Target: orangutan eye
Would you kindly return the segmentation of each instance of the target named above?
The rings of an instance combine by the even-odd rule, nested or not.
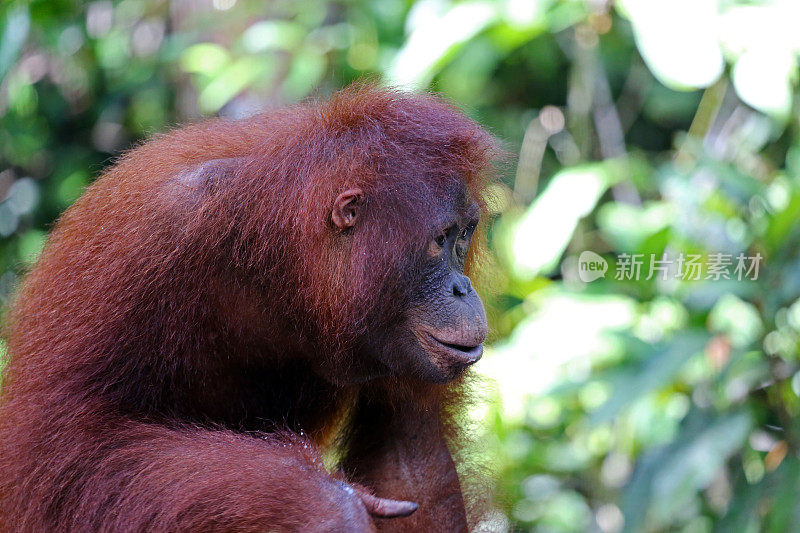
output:
[[[465,240],[467,239],[469,232],[469,228],[464,228],[461,232],[459,236],[460,239]]]
[[[446,237],[443,233],[435,238],[435,241],[438,246],[443,247],[446,241]]]

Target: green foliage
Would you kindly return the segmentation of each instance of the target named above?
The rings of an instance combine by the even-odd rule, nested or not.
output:
[[[496,133],[519,158],[495,189],[490,243],[496,255],[491,306],[494,339],[478,369],[490,381],[495,402],[473,414],[489,427],[484,450],[498,469],[504,512],[485,524],[494,530],[549,531],[786,530],[797,525],[800,470],[800,350],[800,145],[796,94],[798,41],[796,3],[680,0],[674,2],[620,1],[614,6],[576,0],[392,0],[372,2],[217,0],[200,4],[159,0],[94,1],[5,2],[0,10],[0,296],[6,299],[41,251],[49,226],[111,160],[146,135],[203,115],[243,116],[263,105],[277,105],[329,92],[363,76],[441,91]],[[618,279],[624,254],[659,258],[697,255],[705,267],[697,281],[644,268],[638,279]],[[762,256],[758,277],[708,279],[710,260],[719,254]],[[588,249],[608,262],[606,274],[591,282],[580,281],[580,255]]]

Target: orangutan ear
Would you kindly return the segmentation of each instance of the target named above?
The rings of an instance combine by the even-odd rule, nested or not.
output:
[[[355,188],[341,193],[336,199],[333,205],[331,216],[332,223],[341,230],[345,230],[354,226],[358,217],[358,212],[363,203],[363,193],[361,189]]]

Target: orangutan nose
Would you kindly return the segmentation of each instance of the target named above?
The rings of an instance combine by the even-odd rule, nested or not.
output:
[[[457,297],[463,297],[469,294],[472,290],[470,279],[466,276],[461,274],[455,274],[452,283],[452,294]]]

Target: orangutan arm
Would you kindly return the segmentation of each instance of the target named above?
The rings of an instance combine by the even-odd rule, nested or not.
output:
[[[419,504],[418,510],[409,517],[390,520],[374,519],[378,531],[434,531],[467,532],[467,524],[465,508],[455,464],[446,443],[439,408],[421,409],[411,406],[395,409],[384,403],[361,398],[353,422],[354,432],[351,436],[347,455],[341,466],[349,478],[363,484],[383,497],[413,501]]]

